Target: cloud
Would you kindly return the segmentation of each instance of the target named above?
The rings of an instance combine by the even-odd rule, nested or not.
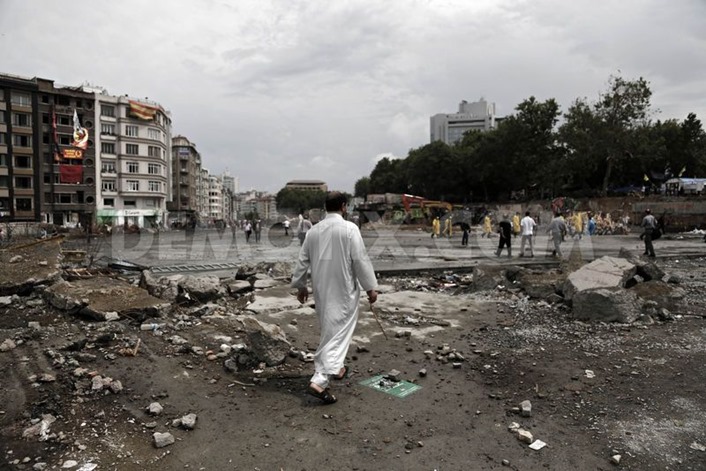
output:
[[[496,104],[498,115],[511,114],[518,103],[532,95],[542,100],[554,97],[565,111],[576,97],[595,99],[606,86],[609,75],[620,73],[628,79],[644,76],[652,84],[654,107],[660,109],[659,119],[684,118],[691,110],[702,116],[706,107],[706,63],[701,56],[706,46],[706,3],[700,0],[673,1],[668,8],[659,0],[627,0],[619,2],[540,0],[336,0],[258,0],[144,1],[72,0],[3,0],[0,4],[0,54],[3,58],[2,72],[48,78],[70,86],[87,81],[106,87],[111,94],[152,98],[172,112],[174,131],[196,142],[206,166],[215,174],[229,167],[244,187],[278,191],[287,180],[303,178],[325,179],[331,188],[351,191],[357,178],[368,175],[381,155],[405,156],[409,150],[429,142],[429,118],[432,114],[454,112],[461,100],[475,101],[482,96]],[[56,19],[71,17],[70,28]]]

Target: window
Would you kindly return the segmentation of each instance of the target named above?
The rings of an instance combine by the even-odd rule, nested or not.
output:
[[[144,202],[144,206],[147,207],[156,207],[157,205],[155,200],[153,199],[145,199]]]
[[[139,191],[139,181],[137,180],[127,180],[126,182],[127,188],[126,192],[127,191]]]
[[[13,92],[11,95],[11,103],[16,105],[23,106],[31,106],[31,97],[28,95]]]
[[[126,135],[129,137],[138,137],[138,126],[132,125],[126,125]]]
[[[125,200],[123,204],[125,208],[126,207],[136,207],[136,201],[134,200]]]
[[[30,189],[33,187],[32,182],[32,177],[24,176],[16,176],[15,179],[15,188],[22,189]]]
[[[30,198],[16,198],[15,201],[15,206],[16,210],[21,211],[32,211],[32,199]]]
[[[148,137],[149,139],[161,141],[162,139],[162,134],[160,130],[159,129],[149,128],[148,131]]]
[[[15,126],[26,127],[30,127],[32,124],[30,115],[26,113],[12,113],[12,124]]]
[[[5,113],[2,111],[0,111],[0,124],[4,124],[5,122]]]
[[[106,206],[110,206],[110,207],[114,206],[114,199],[112,198],[104,198],[103,201],[103,205]]]
[[[65,135],[59,135],[59,144],[68,146],[69,145],[70,145],[72,141],[72,137]]]
[[[126,164],[127,172],[130,173],[139,173],[139,163],[137,162],[127,162]]]
[[[32,160],[30,156],[16,155],[15,158],[15,162],[14,166],[17,168],[23,168],[27,169],[32,168]]]
[[[116,191],[116,184],[115,180],[104,180],[102,183],[102,190],[105,191],[112,192]]]
[[[5,145],[7,144],[7,140],[6,135],[5,133],[0,133],[0,145]]]
[[[71,117],[67,115],[57,115],[57,120],[59,125],[63,125],[68,126],[73,124],[72,121],[73,121],[72,117]]]
[[[162,150],[160,147],[154,146],[148,146],[148,156],[160,158],[162,155]]]
[[[105,154],[115,154],[115,143],[111,142],[102,142],[101,145],[101,152]]]
[[[23,135],[13,134],[12,138],[13,145],[19,147],[31,147],[31,136],[25,135]]]
[[[8,164],[6,163],[8,162],[7,157],[8,157],[7,154],[0,154],[0,167],[7,167]]]
[[[106,173],[115,174],[116,172],[116,167],[114,162],[103,162],[102,165],[101,171],[102,173]]]
[[[126,144],[126,154],[133,155],[138,155],[139,153],[139,146],[136,144]]]
[[[157,181],[149,181],[148,184],[148,190],[151,192],[160,192],[161,190],[161,183]]]
[[[115,117],[115,107],[111,105],[101,105],[101,114],[102,116],[111,117]]]
[[[161,175],[161,166],[158,164],[149,163],[151,164],[148,164],[148,174],[159,175]]]
[[[73,201],[72,194],[66,193],[59,193],[54,195],[54,201],[55,203],[64,204],[71,204]]]
[[[101,134],[106,135],[115,135],[115,126],[114,124],[106,123],[101,123]]]
[[[9,177],[7,176],[0,176],[0,188],[8,188],[9,186]]]

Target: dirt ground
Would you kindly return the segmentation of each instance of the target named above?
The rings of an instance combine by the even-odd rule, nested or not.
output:
[[[208,351],[217,352],[221,343],[239,344],[243,335],[227,320],[263,299],[274,305],[255,314],[260,321],[280,325],[295,350],[314,351],[319,329],[311,306],[298,307],[285,281],[240,299],[220,302],[204,314],[178,308],[153,322],[164,324],[153,330],[141,330],[140,323],[127,317],[111,323],[84,319],[48,306],[38,291],[0,307],[0,341],[13,338],[17,347],[0,355],[0,469],[60,469],[69,459],[76,462],[72,469],[139,470],[197,469],[202,470],[540,470],[706,470],[706,290],[706,257],[673,257],[660,258],[657,263],[667,272],[680,278],[686,301],[670,307],[674,321],[633,324],[590,324],[572,320],[569,308],[529,298],[511,286],[476,293],[465,276],[424,271],[404,276],[382,275],[377,312],[389,339],[384,338],[366,303],[361,304],[360,322],[348,357],[352,375],[333,386],[339,402],[326,407],[305,393],[313,365],[293,356],[276,369],[255,367],[234,373],[225,369],[222,358],[208,360]],[[394,370],[422,388],[401,399],[360,384],[364,380]],[[535,452],[507,429],[514,421],[548,445]],[[56,418],[44,435],[23,438],[23,433],[47,413]],[[91,390],[93,374],[119,381],[122,388]],[[164,448],[154,448],[153,432],[172,432],[177,442]],[[171,421],[193,412],[198,418],[193,431],[173,426]],[[531,400],[531,417],[524,417],[515,410],[523,400]],[[146,413],[146,407],[157,400],[165,409],[158,417]],[[619,464],[610,463],[612,455],[622,455]],[[184,347],[200,346],[205,355]]]

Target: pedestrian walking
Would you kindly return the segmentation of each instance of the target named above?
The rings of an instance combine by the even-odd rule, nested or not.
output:
[[[516,237],[521,234],[521,220],[520,213],[519,211],[514,214],[514,215],[512,219],[513,237]]]
[[[646,209],[641,225],[643,229],[643,239],[645,247],[645,250],[643,254],[653,258],[655,257],[655,253],[653,244],[653,240],[654,234],[658,227],[658,224],[656,219],[652,214],[650,209]]]
[[[285,219],[283,223],[284,231],[285,232],[285,236],[289,236],[289,233],[290,223],[289,219]]]
[[[431,237],[434,238],[438,238],[440,235],[440,221],[438,217],[439,216],[435,216],[432,222],[432,232]]]
[[[508,255],[509,259],[512,255],[511,243],[512,237],[512,225],[507,214],[504,214],[501,221],[498,225],[498,232],[500,236],[498,248],[496,252],[496,256],[500,256],[504,247],[507,247]]]
[[[553,243],[553,247],[552,256],[558,257],[562,257],[561,244],[567,232],[567,227],[563,217],[558,211],[552,220],[549,225],[547,231],[551,236]]]
[[[536,230],[537,224],[531,216],[529,211],[526,211],[524,218],[522,218],[521,223],[521,238],[520,257],[525,257],[525,246],[527,242],[529,245],[530,253],[530,257],[534,257],[533,242],[534,234]]]
[[[326,217],[309,231],[303,242],[292,278],[292,286],[298,289],[297,299],[303,304],[308,298],[307,275],[310,269],[315,308],[321,328],[320,341],[314,356],[314,371],[307,392],[327,404],[335,403],[337,399],[329,390],[330,379],[344,379],[349,371],[344,362],[357,323],[360,292],[359,284],[366,293],[371,306],[377,299],[377,282],[372,265],[368,257],[360,231],[355,224],[344,219],[347,213],[347,204],[345,196],[339,192],[330,192],[326,200]]]
[[[307,232],[312,228],[312,224],[310,220],[308,215],[304,215],[299,229],[298,236],[298,237],[300,241],[300,245],[303,245]]]
[[[246,243],[249,243],[249,240],[252,233],[252,225],[250,221],[246,221],[245,223],[244,230],[246,238]]]

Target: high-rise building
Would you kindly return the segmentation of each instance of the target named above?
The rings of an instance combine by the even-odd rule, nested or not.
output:
[[[105,90],[95,89],[95,121],[99,125],[96,141],[100,171],[98,179],[99,191],[97,210],[99,222],[110,225],[135,225],[139,227],[154,227],[167,224],[167,203],[171,198],[172,187],[171,182],[171,116],[159,103],[144,99],[136,99],[125,96],[111,96]]]
[[[199,192],[202,163],[201,155],[196,148],[196,144],[183,136],[179,135],[172,138],[172,200],[167,203],[167,207],[170,212],[170,219],[183,220],[196,214],[199,209]]]
[[[495,128],[497,123],[502,118],[496,118],[495,111],[495,103],[489,103],[482,98],[477,102],[470,103],[464,100],[459,105],[458,113],[448,114],[436,114],[430,118],[430,132],[431,142],[439,140],[451,145],[461,140],[465,132],[472,130],[487,131]]]

